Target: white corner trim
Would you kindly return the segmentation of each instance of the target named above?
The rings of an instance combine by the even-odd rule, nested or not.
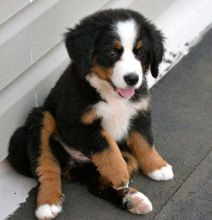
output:
[[[195,44],[199,42],[206,31],[211,27],[212,23],[212,14],[211,16],[212,1],[210,0],[198,1],[200,0],[177,0],[166,9],[154,22],[159,29],[161,29],[164,34],[166,39],[165,42],[166,42],[165,46],[166,50],[163,62],[160,66],[160,73],[159,77],[155,80],[149,73],[148,78],[148,84],[150,88],[157,82],[175,65],[186,55]]]

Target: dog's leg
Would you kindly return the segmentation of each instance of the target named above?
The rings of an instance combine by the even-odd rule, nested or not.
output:
[[[37,165],[35,169],[35,172],[38,179],[39,185],[39,189],[37,199],[37,208],[35,213],[37,218],[42,220],[45,219],[52,219],[56,217],[60,213],[62,209],[62,204],[63,196],[61,190],[61,171],[58,163],[56,159],[52,153],[49,145],[49,141],[50,137],[55,129],[55,122],[51,115],[47,112],[44,112],[42,125],[40,133],[40,153],[37,159]]]
[[[124,159],[127,165],[128,172],[130,176],[135,172],[138,170],[138,164],[136,159],[133,155],[126,151],[121,151],[122,156]]]
[[[132,152],[132,153],[137,160],[140,169],[147,175],[152,179],[159,181],[164,181],[172,179],[174,175],[173,174],[172,168],[159,154],[154,147],[149,144],[147,140],[143,137],[141,133],[137,131],[132,131],[128,140],[128,146]]]
[[[104,178],[100,176],[97,182],[89,185],[89,191],[93,194],[99,197],[112,203],[118,207],[127,210],[132,213],[135,214],[146,214],[151,211],[153,210],[152,205],[148,198],[143,194],[135,189],[130,187],[125,187],[117,190],[110,186],[109,187],[107,182],[105,182]]]
[[[152,205],[149,199],[142,193],[133,188],[129,187],[131,188],[127,188],[123,189],[117,191],[118,196],[122,199],[122,207],[127,210],[134,214],[146,214],[153,210]]]
[[[101,137],[107,144],[107,145],[102,151],[95,153],[91,156],[91,161],[97,168],[97,169],[101,176],[103,176],[105,180],[106,181],[114,188],[116,189],[126,187],[128,187],[129,179],[129,174],[127,169],[127,165],[124,159],[123,158],[118,146],[115,141],[107,132],[103,131],[101,133]]]
[[[108,143],[108,147],[101,152],[93,154],[91,158],[92,163],[96,166],[98,171],[100,174],[101,186],[105,186],[106,190],[110,185],[110,192],[102,190],[100,197],[104,195],[107,197],[112,195],[112,192],[115,192],[116,198],[121,201],[122,206],[123,206],[129,211],[136,214],[144,214],[149,212],[153,209],[151,203],[146,196],[136,190],[132,189],[133,188],[128,188],[129,178],[129,174],[126,162],[125,162],[119,149],[116,143],[110,136],[107,132],[103,131],[102,135]],[[132,170],[130,167],[130,173]]]

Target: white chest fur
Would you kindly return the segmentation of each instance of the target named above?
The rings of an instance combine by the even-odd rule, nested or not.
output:
[[[130,122],[133,117],[137,114],[138,110],[146,109],[148,104],[148,100],[147,99],[143,99],[140,103],[133,103],[126,99],[122,99],[114,97],[110,99],[106,102],[102,101],[97,104],[96,104],[95,108],[98,116],[102,118],[102,126],[116,141],[120,141],[123,138],[127,136],[130,125]]]
[[[134,103],[124,98],[119,97],[111,87],[108,83],[104,82],[94,75],[87,77],[87,79],[92,86],[97,89],[101,96],[105,101],[101,101],[97,103],[94,107],[96,111],[98,117],[102,118],[102,127],[117,141],[119,141],[123,138],[127,136],[130,126],[130,122],[132,118],[136,115],[139,110],[147,110],[149,105],[149,98],[144,98],[139,101],[141,102]]]

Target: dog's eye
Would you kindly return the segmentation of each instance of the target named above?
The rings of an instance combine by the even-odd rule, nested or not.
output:
[[[142,58],[144,54],[142,49],[138,49],[140,50],[137,50],[136,55],[138,58]]]
[[[107,54],[112,58],[117,58],[118,56],[118,51],[114,50],[111,51]]]

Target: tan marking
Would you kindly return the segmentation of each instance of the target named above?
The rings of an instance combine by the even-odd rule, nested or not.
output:
[[[140,169],[142,169],[145,174],[149,173],[155,170],[159,169],[167,164],[168,163],[164,160],[163,159],[155,149],[155,148],[150,146],[147,142],[138,132],[135,131],[131,133],[130,138],[129,138],[127,143],[132,152],[132,153],[135,157],[136,158]]]
[[[58,163],[51,151],[49,144],[49,139],[51,135],[54,131],[56,127],[55,122],[52,116],[47,112],[44,112],[43,126],[41,130],[41,135],[40,156],[38,160],[38,165],[36,169],[36,171],[38,178],[39,184],[40,182],[37,200],[37,206],[39,206],[45,204],[60,204],[61,202],[61,198],[62,194],[61,189],[61,181],[60,177],[61,175],[61,171]]]
[[[131,194],[134,193],[138,192],[138,190],[134,188],[130,187],[130,190],[129,190]]]
[[[122,156],[124,159],[127,165],[128,172],[130,176],[135,172],[138,170],[138,164],[135,157],[130,154],[130,153],[125,151],[121,151]],[[108,182],[106,181],[105,180],[102,176],[100,176],[99,181],[100,187],[103,189],[108,187]]]
[[[121,42],[119,40],[115,40],[113,46],[114,49],[120,50],[122,47]]]
[[[129,187],[127,188],[123,188],[117,191],[118,195],[122,197],[123,198],[130,194],[132,194],[138,192],[135,188]]]
[[[113,72],[112,68],[106,68],[100,65],[96,64],[94,64],[91,68],[91,74],[94,74],[98,77],[103,80],[107,80],[111,76]]]
[[[121,153],[127,164],[128,171],[130,176],[135,172],[138,170],[138,164],[135,157],[131,154],[125,151],[121,151]]]
[[[93,109],[91,109],[89,110],[83,114],[81,119],[83,123],[88,125],[93,123],[98,117],[96,111]]]
[[[107,183],[108,185],[112,183],[112,187],[117,188],[128,184],[129,180],[129,176],[126,163],[123,158],[119,149],[115,141],[107,132],[103,131],[101,133],[102,135],[107,141],[109,145],[108,148],[103,151],[99,153],[92,154],[91,161],[94,163],[101,175]]]
[[[142,41],[140,40],[138,41],[137,42],[135,48],[138,49],[142,48]]]

